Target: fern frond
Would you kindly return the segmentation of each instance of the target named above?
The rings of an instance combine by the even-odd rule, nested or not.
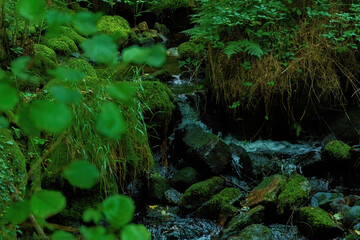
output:
[[[227,56],[229,60],[231,56],[231,55],[235,54],[239,52],[242,52],[243,50],[243,45],[238,41],[230,41],[232,42],[228,42],[224,48],[223,51]]]
[[[236,41],[232,41],[228,42],[223,50],[223,51],[228,57],[230,60],[231,55],[235,54],[239,52],[245,52],[250,55],[252,56],[256,56],[259,58],[261,58],[264,54],[264,53],[261,47],[258,43],[250,41],[247,39],[242,39],[244,40]]]

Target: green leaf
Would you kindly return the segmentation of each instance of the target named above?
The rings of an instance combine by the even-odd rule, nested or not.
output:
[[[106,234],[106,230],[103,226],[89,227],[82,226],[81,228],[80,226],[80,233],[84,236],[86,240],[116,240],[115,235],[111,234]]]
[[[31,135],[35,135],[41,131],[45,131],[51,133],[58,133],[64,130],[71,125],[72,121],[72,114],[70,110],[64,104],[51,102],[43,100],[36,100],[28,104],[24,107],[20,113],[18,123],[21,128],[26,134]]]
[[[109,66],[113,66],[117,64],[118,54],[117,49],[118,47],[114,40],[110,36],[106,35],[98,35],[96,36],[95,36],[90,39],[88,39],[81,43],[81,47],[84,51],[86,56],[90,58],[93,61],[99,64],[105,64]]]
[[[133,200],[129,197],[122,195],[114,195],[105,199],[102,204],[102,210],[107,220],[113,228],[118,229],[129,223],[130,223],[133,218],[135,207]]]
[[[31,212],[30,208],[30,204],[28,200],[24,200],[22,201],[16,202],[11,205],[7,210],[6,215],[7,220],[8,220],[12,223],[16,224],[20,224],[24,222],[27,219]]]
[[[14,75],[19,78],[25,80],[31,81],[33,80],[33,76],[30,74],[28,69],[27,66],[31,59],[29,56],[25,56],[17,58],[11,62],[11,69]]]
[[[96,24],[102,15],[102,13],[83,12],[79,12],[74,16],[73,23],[75,28],[82,34],[86,36],[89,36],[94,34],[98,32]]]
[[[99,180],[100,174],[96,167],[94,165],[87,161],[74,161],[76,162],[72,162],[64,171],[63,174],[64,178],[68,180],[72,185],[79,188],[88,189],[92,188]]]
[[[107,89],[107,94],[108,92],[109,96],[117,100],[122,103],[128,104],[132,102],[134,94],[135,94],[135,90],[133,86],[130,82],[120,82],[116,84],[111,84]]]
[[[247,82],[242,83],[247,87],[249,87],[253,86],[253,83],[251,82],[245,81]]]
[[[154,67],[159,68],[166,62],[166,49],[163,44],[159,43],[154,46],[150,47],[146,47],[132,46],[126,49],[122,52],[122,60],[125,64],[129,64],[132,63],[141,65],[143,64],[147,64]]]
[[[78,103],[82,100],[82,96],[79,91],[75,90],[72,90],[62,86],[52,86],[49,90],[50,94],[53,95],[54,98],[61,103],[66,104],[74,104]]]
[[[56,231],[51,235],[51,239],[54,240],[76,240],[76,239],[71,233],[63,231]]]
[[[61,26],[62,26],[71,22],[72,18],[72,16],[68,14],[65,14],[61,12],[53,10],[49,10],[51,11],[47,11],[46,15],[46,19],[48,26],[46,30],[46,37],[47,37],[51,38],[56,37],[60,34],[61,30]]]
[[[269,81],[268,80],[267,85],[272,86],[276,85],[275,84],[275,82],[273,81]]]
[[[55,191],[49,190],[42,190],[32,195],[30,201],[30,206],[31,210],[34,214],[34,215],[44,219],[57,214],[61,212],[66,206],[66,198],[61,194],[63,193]]]
[[[151,239],[151,235],[147,228],[143,225],[139,224],[129,224],[123,228],[120,235],[122,240],[149,240]]]
[[[115,104],[110,102],[105,102],[102,107],[100,113],[98,116],[97,122],[96,126],[97,130],[105,136],[112,139],[118,139],[126,132],[127,128],[124,120],[119,109]]]
[[[97,209],[91,208],[87,209],[83,212],[82,218],[84,222],[89,222],[93,221],[95,224],[99,224],[101,220],[103,217],[102,213]]]
[[[5,129],[9,127],[9,123],[7,119],[3,116],[0,116],[0,129]]]
[[[86,74],[80,71],[72,69],[68,67],[66,67],[60,66],[53,70],[49,70],[48,73],[58,79],[58,80],[67,81],[74,83],[78,82],[85,78],[86,76]]]
[[[5,83],[0,83],[0,112],[3,112],[11,110],[15,107],[19,100],[18,92],[16,89]]]
[[[20,15],[26,19],[32,22],[40,22],[43,18],[45,13],[46,7],[45,0],[19,0],[17,4],[17,9]]]

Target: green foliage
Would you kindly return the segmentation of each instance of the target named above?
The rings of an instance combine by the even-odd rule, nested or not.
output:
[[[85,53],[87,57],[88,57],[93,61],[99,64],[105,64],[109,66],[114,66],[116,63],[118,58],[117,57],[117,46],[113,39],[110,37],[106,35],[98,35],[93,37],[82,42],[81,46]]]
[[[45,0],[19,0],[17,4],[17,8],[21,16],[22,16],[26,19],[33,22],[40,22],[44,16],[45,14]]]
[[[63,210],[66,206],[66,198],[61,194],[63,193],[55,191],[49,190],[42,190],[38,192],[31,196],[30,202],[30,206],[31,212],[35,214],[34,215],[39,217],[42,219],[44,219],[57,214]]]
[[[51,236],[51,239],[54,240],[65,240],[63,239],[70,240],[76,240],[76,238],[70,233],[63,231],[58,231],[54,232]]]
[[[97,130],[105,136],[111,139],[120,139],[122,135],[126,132],[127,128],[125,122],[119,109],[114,103],[108,102],[102,105],[101,111],[98,116],[97,123],[96,128],[97,126]]]
[[[119,229],[127,224],[131,222],[135,209],[135,205],[132,199],[129,197],[121,195],[114,195],[105,199],[103,203],[102,204],[101,208],[106,218],[109,222],[112,227],[116,229]]]
[[[244,39],[244,40],[228,42],[223,50],[226,55],[230,58],[230,56],[239,52],[245,52],[251,56],[256,56],[259,58],[264,55],[264,53],[260,45],[254,42],[247,40],[249,39]]]
[[[54,98],[57,101],[64,104],[74,104],[78,103],[82,100],[82,96],[78,91],[69,89],[65,87],[61,86],[52,86],[49,90],[50,93]]]
[[[13,109],[18,102],[19,100],[19,98],[17,90],[5,83],[1,83],[0,81],[0,112],[3,112],[8,111]]]
[[[141,65],[146,64],[147,64],[154,67],[160,67],[165,63],[166,59],[166,49],[163,44],[156,44],[155,46],[151,47],[145,47],[133,46],[126,49],[122,52],[122,61],[126,64],[132,63]]]
[[[72,185],[79,188],[88,189],[92,188],[99,180],[100,175],[99,172],[96,167],[87,161],[76,161],[74,162],[73,162],[64,170],[63,175]]]
[[[150,240],[151,238],[151,236],[146,227],[142,225],[130,224],[129,224],[122,230],[121,235],[120,234],[122,240]]]
[[[72,83],[75,83],[80,81],[85,78],[86,74],[81,71],[78,71],[70,68],[66,66],[60,66],[53,70],[48,71],[50,72],[48,73],[57,79],[58,79],[62,81],[68,81]]]
[[[24,201],[17,202],[12,205],[7,209],[6,218],[15,224],[19,224],[23,222],[27,219],[31,212],[30,207],[30,203],[28,200],[24,200]]]

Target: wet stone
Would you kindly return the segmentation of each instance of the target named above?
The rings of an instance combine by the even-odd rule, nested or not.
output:
[[[169,204],[172,204],[177,205],[179,202],[181,195],[181,193],[180,193],[174,189],[172,188],[164,192],[164,196],[166,200]]]
[[[226,238],[226,240],[272,240],[274,239],[274,235],[271,229],[267,227],[260,224],[254,224],[245,228],[239,235]]]
[[[320,208],[326,209],[330,208],[330,203],[334,201],[337,198],[342,198],[345,196],[341,193],[334,193],[318,192],[312,197],[310,205],[314,207],[322,207]]]

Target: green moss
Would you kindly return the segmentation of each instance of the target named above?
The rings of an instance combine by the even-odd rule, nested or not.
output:
[[[335,227],[336,225],[331,218],[327,212],[322,209],[318,207],[302,207],[299,211],[299,217],[307,223],[310,224],[313,229],[315,229],[327,227]]]
[[[294,210],[298,207],[305,201],[306,201],[309,196],[310,190],[311,190],[311,186],[307,179],[305,177],[298,174],[296,174],[291,176],[287,183],[285,184],[284,188],[280,194],[278,198],[278,204],[277,209],[279,214],[283,214],[285,210]]]
[[[151,10],[151,11],[156,12],[160,12],[166,10],[174,10],[180,8],[189,7],[194,5],[194,2],[191,0],[159,0],[152,3]]]
[[[168,180],[157,173],[153,173],[150,179],[151,188],[150,189],[149,196],[158,200],[160,200],[163,198],[164,194],[164,192],[171,188]]]
[[[79,44],[84,41],[87,38],[85,38],[79,34],[71,27],[63,27],[65,26],[61,27],[61,34],[69,38],[74,41],[77,45],[81,45]]]
[[[349,159],[350,157],[350,146],[343,142],[338,140],[335,140],[331,141],[326,145],[324,149],[329,155],[337,160],[342,160]]]
[[[90,63],[89,64],[86,60],[78,58],[70,58],[66,63],[66,65],[73,69],[80,71],[81,71],[86,74],[86,76],[93,78],[97,78],[97,74],[95,70]]]
[[[193,42],[184,42],[178,46],[178,51],[181,59],[185,59],[189,58],[194,59],[199,58],[204,54],[202,54],[204,50],[204,45],[195,43]]]
[[[345,240],[360,240],[360,236],[355,234],[356,233],[352,233],[348,235],[345,237]]]
[[[180,199],[179,204],[179,206],[190,210],[194,210],[210,199],[213,195],[219,192],[223,187],[224,180],[220,177],[213,177],[213,178],[194,184],[188,188]]]
[[[42,72],[46,72],[47,69],[52,69],[56,67],[57,65],[57,59],[55,51],[45,45],[37,44],[35,44],[34,47],[35,52],[34,56],[34,60],[37,71]]]
[[[189,146],[194,149],[202,148],[205,145],[211,141],[217,138],[217,136],[211,133],[206,132],[201,129],[201,128],[196,126],[196,127],[191,128],[191,130],[187,131],[187,132],[184,138],[184,142]]]
[[[16,230],[14,225],[10,224],[10,225],[5,222],[4,213],[6,209],[13,201],[17,196],[13,193],[19,190],[19,196],[24,197],[25,190],[25,186],[22,182],[26,175],[26,162],[25,158],[20,149],[18,145],[15,141],[10,130],[6,129],[0,129],[0,226],[5,226],[0,229],[0,240],[2,235],[6,239],[10,239],[10,235],[16,235]]]
[[[237,208],[231,205],[236,201],[242,196],[242,192],[238,189],[234,188],[225,188],[219,193],[215,195],[207,202],[203,205],[196,211],[196,215],[200,217],[203,217],[213,219],[218,219],[219,215],[221,214],[226,217],[231,216],[237,213]]]
[[[234,240],[236,239],[247,240],[253,240],[257,239],[266,240],[273,240],[274,238],[274,234],[271,229],[267,227],[260,224],[254,224],[249,226],[244,229],[243,230],[240,235],[239,238],[234,238]]]
[[[131,29],[129,24],[125,19],[120,16],[111,16],[107,15],[101,17],[97,24],[98,31],[102,33],[107,34],[111,36],[120,44],[122,44],[126,42],[129,37]]]
[[[74,41],[68,37],[63,35],[56,38],[49,38],[44,40],[44,44],[48,46],[48,47],[52,49],[56,52],[60,54],[67,55],[69,55],[74,52],[78,52],[79,51]]]

